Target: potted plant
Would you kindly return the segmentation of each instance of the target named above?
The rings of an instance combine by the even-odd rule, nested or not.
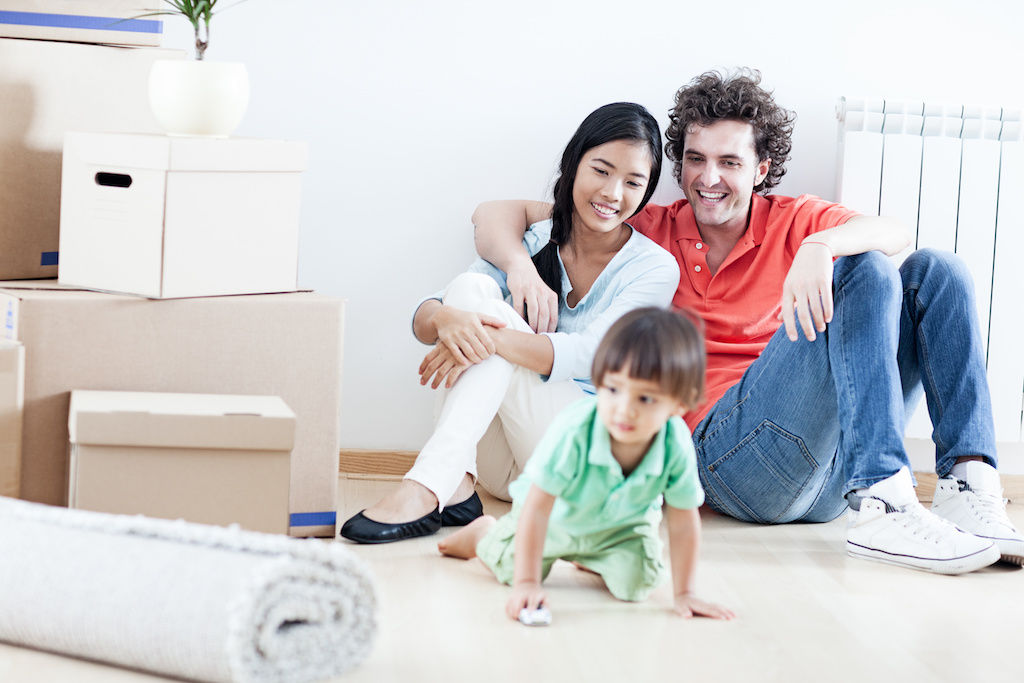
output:
[[[219,0],[162,0],[169,7],[140,16],[182,16],[192,25],[195,37],[195,60],[156,60],[150,73],[149,90],[150,105],[158,122],[168,134],[212,137],[226,137],[232,133],[241,121],[249,100],[249,84],[247,71],[244,64],[236,62],[212,62],[204,59],[209,42],[210,24]]]

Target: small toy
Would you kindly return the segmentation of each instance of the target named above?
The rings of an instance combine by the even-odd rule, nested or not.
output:
[[[530,626],[546,626],[550,625],[552,617],[550,611],[542,605],[535,609],[521,608],[518,619],[523,625]]]

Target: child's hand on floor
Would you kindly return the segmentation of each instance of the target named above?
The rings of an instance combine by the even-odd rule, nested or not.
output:
[[[506,604],[506,612],[510,619],[518,621],[520,612],[524,608],[534,610],[541,606],[547,604],[546,596],[539,582],[523,582],[516,584],[513,588],[512,594]]]
[[[735,618],[735,614],[730,610],[724,607],[704,601],[689,593],[685,593],[676,596],[674,600],[674,608],[673,610],[676,614],[685,618],[690,618],[694,616],[703,616],[717,619],[730,620]]]

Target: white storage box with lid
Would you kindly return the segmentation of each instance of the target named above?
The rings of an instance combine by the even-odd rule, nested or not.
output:
[[[295,415],[280,397],[142,392],[72,391],[69,414],[70,460],[68,507],[112,513],[134,514],[220,525],[236,523],[250,530],[287,534],[289,530],[289,485],[290,457],[295,435]]]
[[[307,158],[305,143],[272,140],[184,138],[155,135],[68,132],[64,139],[58,277],[61,284],[105,291],[136,294],[152,298],[171,298],[296,291],[301,177]]]

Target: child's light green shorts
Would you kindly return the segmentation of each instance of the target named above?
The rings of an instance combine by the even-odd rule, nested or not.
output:
[[[662,543],[657,534],[657,528],[647,524],[583,533],[570,533],[549,523],[542,559],[542,574],[546,579],[555,560],[560,559],[577,563],[601,575],[613,596],[624,601],[643,601],[660,584],[666,574],[662,556]],[[477,555],[493,572],[500,582],[511,585],[514,577],[514,536],[518,522],[518,510],[514,510],[500,519],[477,545]]]

